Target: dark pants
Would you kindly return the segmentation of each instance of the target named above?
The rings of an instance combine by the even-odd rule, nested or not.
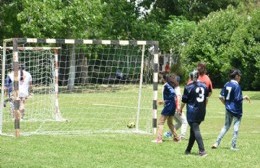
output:
[[[189,122],[190,128],[190,134],[188,146],[187,145],[186,151],[189,151],[190,152],[194,144],[195,141],[195,139],[198,145],[199,151],[202,152],[205,150],[203,140],[201,135],[199,126],[201,122],[192,122],[194,123]]]

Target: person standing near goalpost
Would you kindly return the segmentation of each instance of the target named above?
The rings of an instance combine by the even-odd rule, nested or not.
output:
[[[32,78],[31,74],[27,71],[26,72],[25,67],[23,64],[19,66],[21,67],[20,68],[18,73],[19,83],[19,93],[20,105],[19,110],[21,115],[21,119],[23,119],[25,114],[25,100],[29,97],[30,93],[32,90]],[[14,73],[13,71],[8,75],[7,79],[8,78],[12,81],[14,81]]]
[[[181,96],[182,98],[181,92],[180,85],[179,87],[180,77],[178,76],[176,76],[176,81],[177,81],[176,85],[174,89],[176,93],[176,111],[173,118],[176,122],[178,124],[175,124],[175,128],[177,131],[180,127],[181,128],[181,132],[180,137],[181,140],[185,139],[186,131],[187,131],[188,123],[186,117],[187,116],[183,113],[179,113],[178,110],[179,108],[180,110],[181,100]],[[173,136],[172,135],[171,131],[168,131],[164,133],[164,136],[168,138]],[[163,77],[163,81],[165,84],[166,80],[166,75],[164,75]]]
[[[230,77],[230,81],[225,84],[220,93],[220,97],[219,97],[221,101],[225,106],[226,113],[225,116],[225,124],[223,128],[221,130],[217,138],[216,142],[212,145],[212,149],[216,149],[220,144],[222,139],[231,126],[233,120],[234,118],[234,129],[233,136],[231,144],[231,150],[238,150],[237,145],[237,140],[239,129],[240,124],[243,112],[242,105],[244,99],[249,101],[250,104],[250,99],[247,95],[245,96],[242,95],[242,91],[240,86],[239,83],[241,79],[241,74],[240,70],[236,69],[232,69],[230,72],[229,77]]]
[[[4,107],[6,107],[7,102],[10,102],[10,113],[11,117],[14,117],[14,112],[13,114],[14,107],[12,94],[13,88],[13,82],[10,76],[10,73],[12,72],[8,72],[6,79],[5,77],[5,81],[4,88],[5,96],[9,97],[8,98],[4,100]],[[7,69],[11,69],[11,66],[7,65],[6,68]]]
[[[160,105],[164,104],[164,107],[161,113],[161,116],[159,120],[157,134],[157,138],[151,142],[160,143],[164,142],[162,140],[163,128],[166,120],[167,120],[167,124],[173,135],[173,141],[178,142],[180,141],[180,139],[177,134],[176,130],[173,124],[173,117],[175,113],[176,107],[175,101],[176,97],[176,94],[174,88],[175,87],[177,82],[176,80],[176,76],[172,74],[166,76],[166,81],[167,81],[164,86],[163,93],[163,101],[159,101],[158,104]]]

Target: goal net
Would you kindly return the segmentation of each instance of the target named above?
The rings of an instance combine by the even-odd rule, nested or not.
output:
[[[156,98],[157,100],[158,43],[153,41],[121,41],[99,40],[77,40],[55,39],[11,39],[5,41],[2,50],[1,97],[0,124],[1,134],[8,135],[13,135],[16,121],[13,114],[15,94],[11,94],[10,98],[4,94],[4,83],[7,75],[14,70],[16,56],[19,66],[23,65],[27,71],[31,74],[33,87],[32,92],[25,101],[25,111],[24,116],[19,122],[19,127],[21,131],[21,135],[42,134],[87,134],[110,133],[143,133],[147,134],[152,133],[156,126]],[[135,123],[135,128],[127,128],[129,122]]]

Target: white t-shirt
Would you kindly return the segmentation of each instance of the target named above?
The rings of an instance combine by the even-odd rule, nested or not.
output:
[[[20,71],[18,71],[19,88],[19,97],[28,97],[29,95],[29,90],[30,84],[32,81],[32,77],[30,73],[24,70],[23,71],[23,79],[21,82],[20,77]],[[10,78],[13,82],[14,80],[14,72],[12,71],[9,75]]]
[[[175,92],[178,99],[179,97],[178,106],[179,107],[180,107],[181,101],[181,91],[180,86],[177,86],[173,89],[175,89]],[[177,108],[177,107],[176,106],[176,108]]]

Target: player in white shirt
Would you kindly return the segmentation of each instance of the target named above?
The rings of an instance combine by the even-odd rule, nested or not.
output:
[[[19,86],[19,90],[20,106],[19,110],[21,114],[21,118],[25,117],[24,116],[24,111],[25,111],[24,107],[25,101],[28,97],[31,94],[29,93],[32,89],[32,77],[30,73],[26,71],[24,66],[21,65],[20,70],[18,72]],[[8,75],[12,82],[14,81],[14,73],[13,71],[9,74]]]

